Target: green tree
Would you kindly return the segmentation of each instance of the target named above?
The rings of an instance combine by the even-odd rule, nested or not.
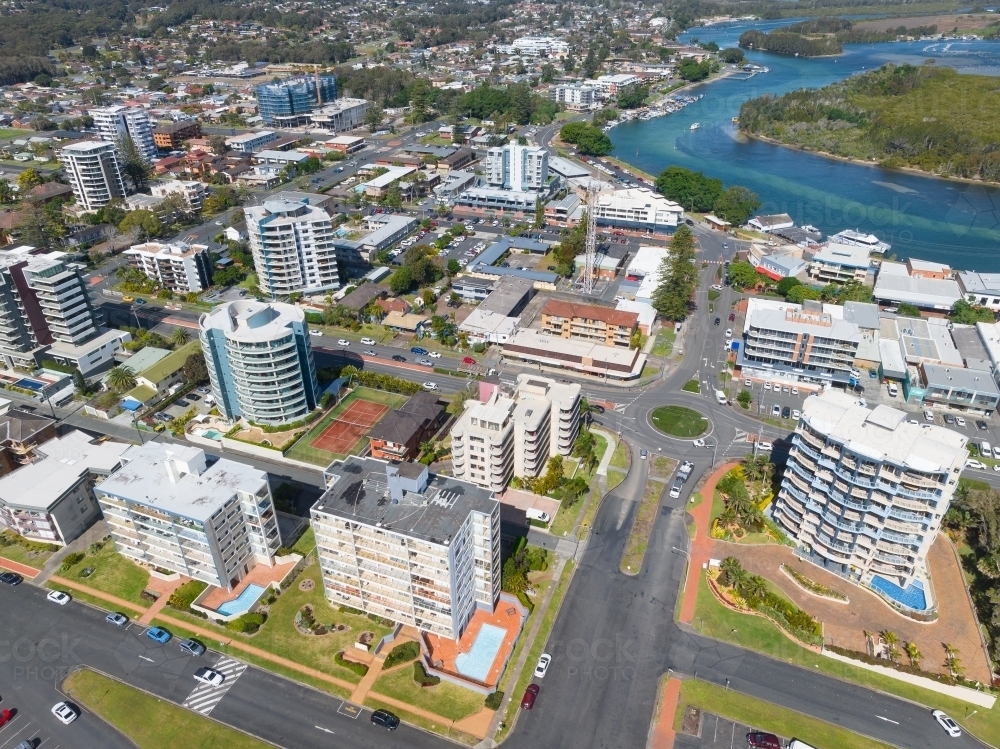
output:
[[[722,196],[724,191],[722,180],[707,177],[702,173],[686,169],[682,167],[672,166],[664,170],[657,178],[655,184],[657,190],[670,200],[676,202],[689,211],[704,212],[711,211]]]
[[[728,188],[717,198],[713,206],[713,213],[736,226],[744,225],[761,203],[756,193],[742,186],[735,185]]]
[[[452,258],[448,260],[447,266],[447,270],[450,275],[454,275],[460,272],[462,267],[458,260]]]
[[[209,375],[204,356],[200,351],[187,356],[183,368],[185,380],[189,383],[196,384],[208,381]]]
[[[190,337],[186,330],[179,327],[174,329],[169,339],[174,348],[179,348],[187,343]]]
[[[119,365],[114,367],[108,372],[107,379],[108,386],[119,393],[124,393],[136,387],[137,383],[137,378],[134,370],[126,365]]]
[[[805,300],[818,300],[822,298],[822,294],[821,290],[815,288],[804,284],[799,284],[791,288],[786,295],[786,300],[791,303],[800,304]]]
[[[385,204],[390,207],[397,210],[401,208],[403,204],[402,194],[400,186],[398,183],[393,183],[388,190],[385,199]]]
[[[409,267],[403,266],[395,271],[390,278],[389,283],[392,293],[397,296],[408,292],[413,284],[413,278],[412,273]]]
[[[137,236],[146,239],[159,237],[163,230],[163,227],[158,217],[151,211],[144,209],[128,212],[118,226],[119,230],[123,233],[135,232]]]
[[[801,284],[801,283],[796,277],[786,277],[779,281],[776,288],[777,293],[785,297],[792,288]]]
[[[652,305],[663,318],[672,321],[682,320],[687,316],[690,302],[697,278],[697,271],[695,264],[694,236],[689,227],[682,225],[675,232],[671,240],[670,251],[662,262],[660,273],[661,280],[652,297]]]
[[[900,317],[921,318],[921,313],[919,308],[912,304],[908,303],[900,303],[897,308],[897,315]]]
[[[152,171],[152,167],[140,153],[130,135],[126,134],[116,139],[116,148],[122,161],[122,172],[137,191],[145,189]]]
[[[649,87],[637,84],[635,85],[627,86],[617,92],[617,104],[622,109],[635,109],[643,106],[649,95]]]
[[[972,325],[978,322],[995,322],[995,315],[991,310],[985,307],[976,306],[965,300],[959,300],[955,302],[949,315],[949,319],[956,323]]]
[[[384,110],[379,105],[372,105],[365,111],[364,122],[370,132],[374,132],[379,129],[385,117]]]
[[[746,261],[735,261],[729,265],[728,272],[732,286],[737,289],[743,289],[755,286],[758,282],[760,277],[753,265]]]
[[[21,172],[17,179],[17,183],[20,195],[23,195],[38,185],[42,184],[42,179],[35,169],[30,167]]]
[[[5,179],[0,179],[0,204],[6,204],[13,203],[16,198],[15,194],[11,187],[10,183]]]

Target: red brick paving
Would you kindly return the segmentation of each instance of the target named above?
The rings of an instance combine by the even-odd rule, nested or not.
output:
[[[29,566],[6,558],[0,557],[0,568],[6,569],[17,573],[27,578],[31,579],[39,574],[39,570]]]
[[[663,688],[660,712],[649,745],[649,749],[672,749],[676,735],[673,726],[680,695],[680,680],[676,678],[669,678]]]

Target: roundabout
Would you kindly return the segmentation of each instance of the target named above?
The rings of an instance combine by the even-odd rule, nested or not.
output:
[[[659,431],[668,436],[684,439],[692,439],[706,435],[710,430],[711,423],[707,417],[698,411],[684,406],[674,405],[665,405],[654,408],[649,415],[650,423]]]

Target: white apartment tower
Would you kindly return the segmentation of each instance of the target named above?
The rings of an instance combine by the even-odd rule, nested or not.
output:
[[[188,180],[170,180],[172,181],[157,182],[150,185],[151,195],[155,197],[167,197],[171,195],[179,195],[184,201],[189,212],[196,213],[201,211],[206,194],[206,189],[204,183]]]
[[[122,468],[96,487],[97,498],[118,552],[131,559],[155,567],[161,567],[215,586],[231,589],[257,564],[273,565],[281,539],[266,473],[246,464],[222,458],[209,467],[202,448],[149,442],[141,446],[132,446],[122,457]]]
[[[487,181],[490,186],[522,192],[538,192],[548,188],[548,154],[545,149],[537,146],[522,146],[512,140],[508,145],[491,148],[487,151],[485,168]]]
[[[592,108],[597,102],[597,91],[595,87],[582,84],[564,84],[556,86],[552,89],[554,101],[563,104],[569,109],[576,110],[584,110]]]
[[[508,396],[496,388],[484,402],[470,400],[451,431],[453,472],[456,477],[493,491],[503,491],[512,477],[533,478],[543,473],[548,459],[555,455],[569,456],[580,427],[580,386],[576,384],[563,384],[549,378],[519,374],[515,392]]]
[[[501,588],[499,503],[490,492],[455,478],[430,474],[427,467],[418,463],[389,463],[371,458],[352,457],[332,464],[324,473],[327,490],[310,510],[326,597],[333,605],[344,605],[431,633],[458,640],[477,609],[494,610]]]
[[[130,137],[139,153],[147,161],[152,162],[157,157],[157,150],[153,136],[153,126],[146,111],[138,107],[116,105],[108,107],[90,110],[89,114],[93,117],[95,126],[102,140],[109,142],[116,143],[126,136]]]
[[[831,389],[805,399],[801,419],[794,435],[780,492],[774,503],[773,518],[815,561],[837,573],[870,584],[876,575],[903,588],[924,577],[925,560],[947,510],[968,455],[965,436],[937,425],[910,423],[905,412],[883,405],[869,411],[853,395]]]
[[[120,160],[114,144],[95,141],[85,141],[69,145],[60,150],[59,157],[74,192],[77,204],[85,211],[95,211],[116,198],[124,197],[126,193]]]
[[[275,199],[266,201],[262,206],[246,207],[245,214],[250,245],[261,289],[271,295],[287,295],[295,292],[310,294],[338,288],[340,284],[336,259],[333,228],[330,217],[325,210],[302,202]]]
[[[170,243],[149,242],[135,245],[123,253],[130,267],[136,268],[165,288],[180,294],[203,291],[211,285],[212,273],[208,246],[180,242]]]

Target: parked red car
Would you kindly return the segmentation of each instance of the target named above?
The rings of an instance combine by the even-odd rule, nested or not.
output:
[[[474,365],[476,364],[476,360],[471,357],[467,356],[463,358],[463,363],[467,365]]]
[[[0,726],[4,725],[11,720],[14,716],[14,711],[10,709],[5,709],[0,712]]]
[[[747,741],[749,749],[781,749],[782,746],[780,740],[773,734],[756,731],[747,734]]]
[[[535,702],[537,696],[541,688],[536,684],[530,684],[527,688],[521,702],[521,708],[525,710],[531,710]]]

